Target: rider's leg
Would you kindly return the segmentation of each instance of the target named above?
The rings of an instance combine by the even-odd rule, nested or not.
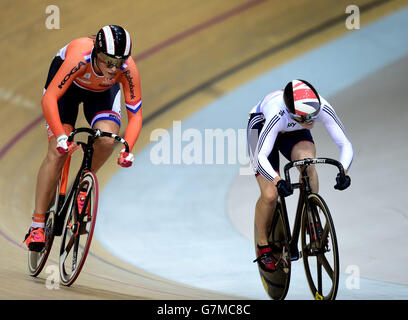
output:
[[[46,155],[40,166],[37,177],[35,196],[35,208],[32,222],[29,234],[26,235],[26,242],[30,249],[32,244],[39,244],[45,242],[44,234],[42,237],[34,237],[32,233],[43,234],[43,230],[45,219],[45,215],[51,201],[52,201],[65,160],[67,155],[60,155],[56,149],[56,139],[53,135],[52,131],[48,127],[48,150]],[[78,93],[79,88],[72,84],[58,100],[58,109],[61,122],[62,122],[67,135],[73,129],[77,115],[80,96]],[[55,57],[52,61],[44,88],[43,95],[64,61],[59,57]],[[41,248],[37,246],[35,251]],[[36,228],[42,228],[37,230],[32,230]]]
[[[99,170],[109,157],[113,150],[115,145],[115,141],[111,138],[107,137],[101,137],[96,140],[94,146],[94,153],[92,163],[92,170],[95,172]],[[119,125],[115,122],[110,120],[98,120],[93,126],[94,129],[99,129],[102,131],[110,132],[115,134],[119,134],[119,129],[120,129]]]
[[[291,153],[291,157],[292,161],[300,160],[306,158],[316,158],[316,151],[314,143],[310,141],[301,141],[293,146]],[[318,176],[314,165],[308,166],[307,172],[310,179],[310,183],[312,192],[317,193],[319,188]],[[300,168],[297,169],[300,171]]]
[[[277,201],[278,195],[277,189],[274,183],[265,178],[261,175],[257,175],[257,181],[260,188],[261,194],[256,204],[255,211],[255,224],[257,229],[258,235],[258,245],[262,246],[264,245],[268,245],[268,234],[269,228],[271,224]]]
[[[52,135],[49,139],[47,154],[40,167],[37,177],[35,200],[35,214],[45,214],[54,195],[61,173],[67,155],[61,154],[57,151],[56,146],[57,144],[55,136]],[[64,123],[64,128],[67,134],[71,133],[73,127]]]

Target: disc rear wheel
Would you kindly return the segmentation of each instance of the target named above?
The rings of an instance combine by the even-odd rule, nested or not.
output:
[[[288,238],[286,234],[284,223],[282,217],[280,204],[278,202],[273,218],[269,235],[269,243],[272,249],[273,255],[275,259],[276,270],[272,272],[265,272],[258,264],[258,268],[263,286],[269,297],[275,300],[281,300],[285,299],[289,288],[291,268],[290,252],[289,251]],[[255,251],[256,253],[257,239],[257,229],[255,225]]]

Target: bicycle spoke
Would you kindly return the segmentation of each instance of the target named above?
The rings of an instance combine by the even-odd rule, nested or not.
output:
[[[320,249],[323,249],[328,240],[329,231],[329,226],[327,222],[326,223],[326,224],[323,231],[321,238]]]
[[[92,220],[88,221],[82,221],[79,228],[79,235],[83,235],[89,233],[92,225]]]
[[[318,292],[322,294],[323,293],[323,289],[322,272],[322,265],[319,260],[320,260],[318,255],[317,258],[317,276],[318,288]]]
[[[326,258],[324,254],[320,254],[318,257],[318,258],[320,261],[320,265],[324,265],[323,266],[331,280],[333,281],[334,276],[334,272],[330,264]]]
[[[68,238],[68,233],[71,233],[71,235],[69,239],[68,244],[65,246],[63,254],[62,253],[61,257],[65,263],[67,256],[71,250],[74,243],[75,237],[75,236],[71,231],[67,230],[67,236]]]
[[[77,259],[79,243],[79,233],[76,237],[75,235],[74,246],[73,256],[72,267],[72,272],[74,272],[77,266]]]

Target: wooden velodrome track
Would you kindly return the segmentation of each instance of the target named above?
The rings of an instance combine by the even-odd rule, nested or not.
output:
[[[154,128],[169,128],[173,120],[183,119],[219,96],[255,76],[316,46],[345,33],[345,8],[350,4],[359,5],[361,12],[361,21],[363,25],[406,5],[408,1],[355,0],[351,1],[305,0],[292,1],[264,0],[231,0],[115,1],[72,1],[58,2],[60,13],[60,30],[50,30],[45,27],[46,7],[54,2],[29,0],[22,2],[3,0],[0,13],[0,38],[2,57],[0,85],[1,116],[0,175],[0,299],[234,299],[239,297],[204,290],[166,280],[126,264],[110,254],[94,239],[91,250],[81,275],[71,288],[62,287],[58,290],[46,290],[46,270],[36,279],[27,275],[27,251],[19,246],[29,226],[33,207],[37,171],[46,152],[47,140],[40,103],[43,87],[51,60],[58,50],[74,38],[94,34],[105,24],[120,24],[127,28],[133,39],[133,55],[139,68],[142,84],[144,126],[134,153],[144,147],[149,141],[150,133]],[[102,187],[119,168],[116,164],[116,152],[98,174]],[[56,253],[59,242],[57,238],[48,265],[56,265],[58,260]],[[85,125],[81,112],[77,126]],[[122,131],[127,124],[124,116]]]

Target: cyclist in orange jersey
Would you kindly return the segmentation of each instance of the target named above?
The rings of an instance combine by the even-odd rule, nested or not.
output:
[[[35,198],[35,208],[32,223],[24,241],[30,250],[41,251],[45,244],[44,229],[45,215],[59,180],[60,174],[68,152],[71,147],[68,143],[68,136],[75,126],[80,102],[82,102],[84,114],[91,127],[100,130],[119,134],[121,119],[121,92],[119,83],[122,84],[128,118],[128,123],[125,134],[125,138],[131,151],[139,135],[142,125],[141,90],[138,70],[134,61],[130,55],[132,43],[129,33],[122,27],[115,25],[109,25],[101,28],[95,37],[79,38],[72,41],[59,51],[52,61],[44,90],[42,101],[42,106],[47,128],[49,141],[47,154],[41,165],[38,173]],[[114,146],[114,140],[107,138],[100,138],[94,145],[95,150],[92,163],[92,170],[97,171],[105,162],[112,153]],[[132,153],[127,153],[122,149],[118,158],[118,164],[123,167],[131,166],[134,158]]]

